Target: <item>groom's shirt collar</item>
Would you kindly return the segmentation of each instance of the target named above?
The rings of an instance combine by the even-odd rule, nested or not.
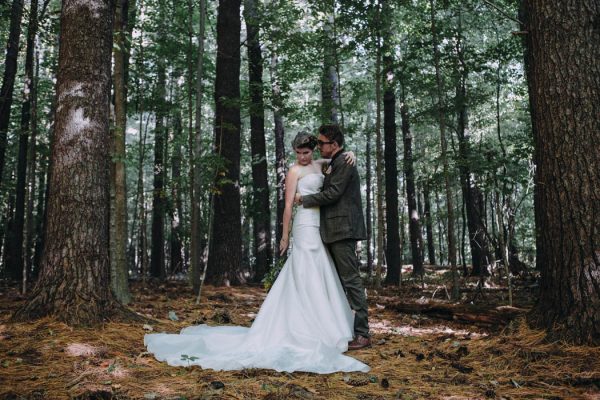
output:
[[[329,165],[332,165],[335,159],[339,157],[344,152],[343,148],[339,148],[341,149],[335,154],[334,155],[331,159]]]

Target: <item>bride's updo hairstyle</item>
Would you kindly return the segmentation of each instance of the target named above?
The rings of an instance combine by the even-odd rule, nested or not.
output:
[[[292,145],[293,149],[307,148],[311,150],[314,150],[317,144],[317,139],[315,136],[308,133],[304,131],[300,131],[292,141]]]

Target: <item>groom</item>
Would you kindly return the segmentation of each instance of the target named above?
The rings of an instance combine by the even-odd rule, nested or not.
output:
[[[356,241],[366,239],[366,232],[362,208],[359,176],[356,166],[346,163],[342,157],[344,141],[344,136],[339,126],[331,124],[320,126],[317,145],[323,158],[330,158],[331,160],[326,171],[322,191],[316,194],[303,196],[296,194],[296,202],[301,204],[306,208],[320,206],[320,233],[323,241],[327,246],[332,257],[345,290],[351,307],[355,311],[354,330],[354,339],[348,343],[348,350],[354,350],[371,346],[368,323],[368,309],[363,285],[359,272],[359,263],[356,253]]]

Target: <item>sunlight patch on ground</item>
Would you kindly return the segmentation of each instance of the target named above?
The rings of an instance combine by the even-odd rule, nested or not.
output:
[[[488,335],[461,329],[455,329],[442,325],[432,326],[420,328],[409,325],[393,325],[389,320],[383,320],[379,322],[370,322],[369,327],[371,332],[377,334],[393,334],[408,337],[419,337],[433,335],[447,335],[468,337],[472,339],[478,339],[489,336]]]
[[[79,343],[73,343],[69,344],[65,350],[68,355],[77,357],[78,356],[94,356],[99,351],[96,347],[85,344]]]

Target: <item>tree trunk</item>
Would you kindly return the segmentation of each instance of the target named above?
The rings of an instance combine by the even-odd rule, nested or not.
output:
[[[372,240],[373,233],[372,210],[372,172],[371,137],[372,132],[370,123],[368,122],[365,130],[366,134],[366,219],[367,241],[367,269],[370,277],[373,272],[373,251],[372,246],[373,238]],[[367,119],[371,115],[372,111],[370,106],[367,113]]]
[[[35,93],[33,89],[34,51],[38,23],[37,16],[38,0],[32,0],[30,7],[28,31],[26,45],[24,98],[22,103],[17,162],[17,174],[15,208],[14,222],[13,229],[7,233],[7,238],[10,238],[6,250],[6,261],[7,277],[23,282],[23,292],[25,292],[27,276],[23,269],[27,265],[23,260],[24,241],[25,209],[27,192],[26,188],[29,145],[29,139],[31,132],[31,107]]]
[[[376,51],[375,80],[376,110],[376,175],[377,191],[376,196],[377,218],[377,263],[375,281],[377,287],[381,287],[381,277],[384,260],[384,244],[385,232],[384,221],[385,221],[383,200],[385,191],[383,173],[383,146],[381,134],[381,104],[382,100],[381,91],[381,83],[382,77],[381,64],[382,54],[381,43],[382,39],[381,24],[381,0],[377,6],[377,20]],[[398,272],[395,278],[401,278]]]
[[[13,97],[14,84],[17,71],[17,65],[18,53],[21,30],[21,23],[23,11],[23,0],[13,0],[11,11],[11,15],[4,70],[2,85],[0,89],[0,186],[2,183],[2,179],[4,171],[7,142],[7,137],[11,108]]]
[[[213,219],[206,281],[218,285],[241,284],[244,280],[239,271],[241,260],[241,218],[239,182],[240,178],[240,154],[241,148],[240,125],[240,51],[240,0],[219,0],[217,24],[217,51],[215,93],[215,153],[220,155],[225,164],[224,169],[220,171],[215,182],[217,193],[214,197],[213,206]]]
[[[435,251],[435,247],[433,231],[433,227],[431,215],[431,203],[430,196],[429,183],[425,182],[423,189],[424,216],[426,227],[427,247],[428,257],[429,264],[436,265]]]
[[[171,218],[170,257],[171,265],[170,270],[171,274],[179,272],[183,272],[184,261],[183,252],[183,230],[182,226],[183,220],[183,205],[181,185],[181,172],[182,154],[183,132],[181,117],[180,112],[176,110],[173,125],[173,151],[171,161],[171,199],[170,220]]]
[[[203,70],[206,12],[206,0],[199,0],[199,9],[198,55],[196,77],[196,99],[195,108],[196,114],[194,135],[190,149],[192,155],[190,158],[191,166],[190,170],[192,175],[191,180],[191,241],[190,252],[191,256],[190,265],[190,280],[195,294],[200,290],[201,272],[203,268],[203,234],[201,201],[202,197],[202,187],[200,176],[202,172],[200,164],[200,160],[202,155],[202,105],[203,91],[202,80],[204,75]]]
[[[278,60],[276,51],[275,49],[271,55],[271,62],[270,67],[272,90],[272,99],[275,135],[276,170],[277,192],[276,229],[275,259],[278,264],[281,257],[278,250],[280,241],[283,233],[283,214],[285,206],[285,179],[287,172],[287,164],[284,141],[283,108],[283,103],[277,67]]]
[[[164,179],[165,175],[164,170],[164,154],[166,130],[165,126],[166,110],[166,78],[165,61],[161,58],[157,63],[158,70],[156,118],[156,124],[154,132],[154,158],[153,181],[152,222],[151,250],[150,271],[151,276],[162,280],[166,277],[165,260],[165,250],[164,246],[165,240],[164,230],[166,205],[165,200]]]
[[[115,42],[113,50],[114,64],[114,76],[113,74],[115,122],[113,129],[113,151],[111,163],[111,268],[111,287],[118,300],[124,304],[128,304],[131,299],[128,283],[127,240],[128,231],[127,226],[127,205],[125,153],[126,141],[127,105],[125,71],[127,54],[126,49],[126,32],[127,28],[125,20],[127,15],[128,0],[116,0],[114,28]]]
[[[464,57],[464,47],[462,35],[462,19],[459,15],[459,29],[456,47],[458,64],[458,82],[456,90],[457,128],[457,133],[459,145],[459,155],[461,160],[458,164],[461,180],[461,188],[465,203],[466,210],[467,226],[469,234],[469,242],[472,259],[472,269],[471,274],[474,276],[489,275],[488,266],[494,262],[491,254],[489,241],[486,235],[487,230],[485,223],[482,194],[473,178],[473,174],[470,167],[473,158],[472,154],[468,124],[467,101],[467,92],[466,85],[468,73],[467,66]]]
[[[394,70],[392,65],[394,60],[389,56],[385,56],[383,61],[385,66],[384,77],[385,75],[383,100],[384,108],[384,134],[385,148],[384,152],[385,172],[386,229],[387,233],[386,258],[387,270],[385,282],[387,284],[398,285],[401,281],[401,248],[399,232],[398,179],[396,136],[397,132],[395,118],[395,113],[396,99],[394,91],[395,87],[393,79]],[[384,49],[390,46],[384,38]],[[389,50],[383,53],[388,54]]]
[[[600,122],[598,105],[600,100],[600,28],[598,21],[600,2],[596,0],[550,2],[538,0],[528,0],[526,6],[529,17],[529,31],[531,45],[530,92],[535,128],[534,135],[536,172],[535,205],[538,254],[537,265],[541,273],[540,296],[531,316],[536,325],[547,328],[553,337],[567,338],[577,343],[600,344],[600,231],[598,227],[600,212],[600,157],[597,150],[600,145]]]
[[[13,315],[17,321],[54,314],[61,321],[74,325],[92,325],[109,319],[123,309],[110,291],[109,234],[109,104],[111,79],[112,23],[113,10],[110,1],[97,1],[63,3],[61,15],[61,41],[57,82],[57,109],[52,151],[47,233],[41,274],[28,302]]]
[[[336,49],[335,22],[335,7],[334,0],[326,0],[326,4],[327,11],[326,20],[323,25],[324,29],[323,34],[324,51],[323,56],[323,68],[321,82],[322,110],[322,123],[330,124],[338,124],[339,118],[338,119],[340,100],[338,87],[339,83],[336,67],[336,59],[335,55]]]
[[[452,291],[454,300],[459,298],[459,287],[457,267],[456,244],[454,222],[454,205],[452,191],[447,150],[446,127],[443,96],[443,84],[441,76],[438,43],[435,20],[435,7],[434,0],[430,0],[431,18],[431,28],[433,40],[434,63],[435,65],[437,89],[437,107],[440,131],[441,153],[445,183],[447,214],[448,259],[451,266],[453,281],[453,286]]]
[[[256,264],[254,270],[254,282],[260,282],[271,267],[272,257],[270,215],[268,177],[264,121],[263,83],[262,79],[263,69],[263,61],[259,38],[259,17],[256,7],[255,0],[244,0],[244,16],[246,24],[248,49],[250,106],[251,143],[252,165],[253,197],[252,211],[253,219],[254,251],[256,259]]]
[[[409,112],[406,101],[404,98],[400,109],[402,120],[401,126],[404,145],[404,171],[406,182],[406,193],[408,206],[409,226],[409,234],[411,245],[411,250],[413,269],[413,276],[423,277],[424,271],[422,255],[422,240],[419,213],[417,207],[415,181],[412,151],[412,134],[410,130]]]

